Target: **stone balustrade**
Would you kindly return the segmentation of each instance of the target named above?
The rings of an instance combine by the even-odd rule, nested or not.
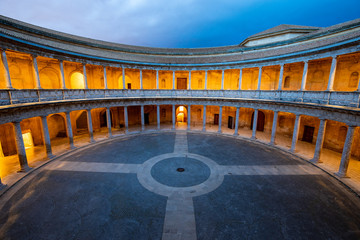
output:
[[[360,108],[360,92],[345,92],[323,91],[289,91],[267,90],[207,90],[134,90],[112,89],[44,89],[39,90],[35,89],[12,89],[10,90],[0,90],[0,105],[3,106],[17,104],[38,102],[59,101],[64,100],[87,99],[126,98],[149,98],[160,97],[173,98],[180,97],[203,98],[225,98],[244,99],[265,100],[291,102],[299,102],[319,104]]]

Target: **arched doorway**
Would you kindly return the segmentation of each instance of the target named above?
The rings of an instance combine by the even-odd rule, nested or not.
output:
[[[258,111],[257,127],[256,130],[259,131],[264,131],[265,119],[265,115],[262,111]],[[251,121],[251,125],[250,127],[251,131],[253,129],[254,113],[252,113]]]
[[[85,84],[84,75],[82,73],[78,72],[75,72],[71,74],[71,79],[70,77],[71,85],[71,89],[83,89],[85,88]]]
[[[187,110],[185,106],[179,106],[176,110],[176,123],[186,123],[187,121]]]

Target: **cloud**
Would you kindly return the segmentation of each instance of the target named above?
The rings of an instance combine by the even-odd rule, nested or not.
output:
[[[336,0],[320,0],[316,2],[308,0],[299,1],[273,0],[224,0],[220,1],[210,0],[110,0],[64,0],[60,1],[40,0],[1,0],[0,14],[40,26],[68,33],[103,40],[127,44],[160,47],[196,47],[217,46],[233,44],[238,44],[248,36],[279,24],[284,23],[301,24],[308,23],[312,18],[315,22],[319,19],[336,21],[332,15],[328,16],[329,12],[321,12],[321,8],[315,6],[325,4],[329,5],[336,4]],[[359,6],[357,0],[343,0],[342,6],[347,2],[351,2]],[[311,2],[313,8],[308,7]],[[350,20],[352,16],[346,16]],[[294,14],[294,11],[301,14]]]

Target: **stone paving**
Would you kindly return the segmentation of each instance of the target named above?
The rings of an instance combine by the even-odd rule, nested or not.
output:
[[[0,239],[187,239],[360,239],[360,199],[335,179],[307,162],[276,149],[235,138],[212,134],[177,131],[175,133],[169,132],[134,135],[84,147],[63,156],[34,171],[13,187],[0,198]],[[178,168],[184,168],[184,172],[177,172]]]

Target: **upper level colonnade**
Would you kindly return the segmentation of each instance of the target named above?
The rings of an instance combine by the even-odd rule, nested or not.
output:
[[[214,97],[224,95],[223,90],[236,90],[244,91],[244,97],[238,94],[237,97],[311,102],[315,98],[325,100],[314,103],[341,105],[359,108],[360,76],[360,19],[322,29],[290,40],[250,47],[242,44],[236,46],[196,49],[169,49],[129,46],[93,40],[61,33],[28,24],[4,17],[0,17],[0,47],[1,51],[0,74],[0,88],[8,91],[1,91],[1,106],[22,101],[11,101],[16,98],[17,90],[44,89],[84,89],[123,90],[127,89],[154,90],[218,90],[222,92],[213,92]],[[78,92],[67,91],[66,96]],[[331,95],[337,96],[330,102]],[[298,96],[300,91],[305,98]],[[176,94],[188,94],[183,91]]]
[[[10,90],[26,89],[31,96],[31,89],[55,89],[83,89],[124,90],[128,89],[153,90],[237,90],[243,93],[212,91],[212,97],[218,96],[293,101],[308,102],[355,107],[359,107],[360,85],[359,77],[360,67],[360,52],[339,55],[328,58],[309,60],[303,62],[283,63],[276,65],[216,69],[212,68],[201,70],[196,69],[188,70],[167,70],[139,67],[112,66],[87,64],[83,62],[73,62],[32,55],[11,50],[1,49],[0,88],[9,90],[2,91],[0,104],[5,105],[27,101],[26,99],[17,99],[19,92]],[[117,97],[127,95],[122,92],[107,91],[99,95],[103,97]],[[79,91],[67,91],[66,95],[61,92],[61,96],[68,95],[68,98],[79,97]],[[164,91],[160,93],[167,97],[175,94]],[[198,91],[193,93],[195,97],[201,97],[202,93]],[[94,94],[88,91],[87,97],[83,94],[85,99]],[[184,96],[182,92],[178,92],[174,95]],[[37,96],[43,93],[32,92]],[[56,90],[50,94],[56,96]],[[32,103],[31,97],[27,99]]]

